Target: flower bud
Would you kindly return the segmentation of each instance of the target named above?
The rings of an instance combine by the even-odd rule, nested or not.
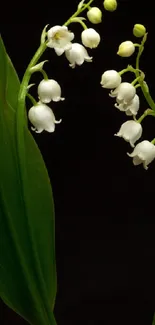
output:
[[[142,162],[144,169],[148,170],[148,164],[150,164],[155,158],[155,148],[154,144],[148,141],[149,140],[145,140],[139,143],[138,143],[131,154],[127,153],[128,156],[133,158],[133,164],[136,166],[141,164]]]
[[[141,137],[142,133],[142,128],[141,124],[135,121],[131,120],[127,121],[128,122],[123,123],[119,131],[115,136],[122,137],[125,141],[129,142],[132,147],[134,147],[134,143]]]
[[[52,79],[47,79],[49,80],[43,80],[39,83],[38,88],[38,95],[41,102],[45,103],[49,103],[51,100],[57,102],[61,100],[63,100],[65,99],[61,97],[61,88],[57,81],[56,81]]]
[[[133,30],[133,35],[137,37],[143,37],[146,32],[146,29],[144,25],[140,24],[135,24]]]
[[[126,42],[122,42],[119,46],[117,54],[122,57],[129,57],[133,54],[135,50],[135,46],[134,46],[133,42],[129,41],[124,41]]]
[[[92,28],[87,28],[89,29],[85,29],[81,34],[81,37],[83,45],[92,49],[92,48],[96,48],[99,45],[100,41],[100,37],[99,33],[98,33]]]
[[[101,23],[102,19],[102,11],[97,7],[92,7],[91,9],[87,11],[87,16],[89,20],[91,23],[96,24]]]
[[[104,72],[101,77],[101,81],[100,83],[103,88],[111,89],[115,88],[119,86],[121,82],[121,77],[117,71],[113,70],[108,70]]]
[[[105,10],[110,11],[111,11],[111,12],[116,10],[117,8],[117,1],[115,0],[104,0],[103,5]]]

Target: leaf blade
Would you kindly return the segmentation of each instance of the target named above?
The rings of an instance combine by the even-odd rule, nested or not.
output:
[[[21,184],[17,155],[15,124],[16,122],[16,113],[17,97],[20,84],[14,68],[6,53],[2,39],[0,39],[0,63],[1,67],[0,98],[0,145],[2,157],[0,163],[0,222],[2,235],[1,239],[5,254],[1,254],[0,269],[0,293],[3,300],[10,307],[28,321],[31,325],[44,325],[55,324],[53,311],[56,293],[56,276],[55,253],[54,222],[54,207],[51,186],[47,171],[41,153],[30,132],[25,127],[24,132],[26,159],[25,163],[26,165],[27,181],[24,185],[27,190],[27,201],[23,203]]]

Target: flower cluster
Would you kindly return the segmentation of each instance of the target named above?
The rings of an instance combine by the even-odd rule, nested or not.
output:
[[[155,104],[149,92],[148,86],[145,81],[145,75],[139,67],[139,61],[144,48],[144,44],[147,38],[146,28],[140,24],[135,24],[133,28],[133,35],[142,39],[141,43],[134,43],[130,40],[123,41],[118,48],[117,55],[124,58],[129,57],[135,53],[137,47],[138,49],[135,68],[130,65],[126,68],[119,72],[115,70],[107,70],[102,74],[100,83],[103,88],[110,89],[109,97],[115,98],[114,106],[120,111],[125,113],[131,119],[122,124],[115,136],[124,138],[134,149],[132,153],[127,155],[133,158],[134,165],[138,165],[142,163],[146,170],[149,164],[155,157],[155,138],[151,141],[145,140],[139,143],[135,146],[135,144],[142,136],[143,131],[141,123],[144,118],[148,115],[155,116]],[[47,48],[52,48],[59,57],[64,54],[69,63],[69,67],[74,68],[80,66],[85,62],[92,62],[93,57],[89,55],[88,50],[97,48],[101,40],[100,34],[93,28],[88,28],[85,23],[86,18],[78,15],[87,9],[87,19],[93,24],[99,24],[102,20],[102,11],[97,7],[89,7],[93,0],[91,0],[87,3],[83,0],[78,5],[77,10],[67,21],[64,25],[57,25],[52,27],[46,32],[47,25],[44,29],[41,38],[41,44]],[[28,113],[29,119],[33,125],[32,129],[39,133],[45,130],[52,133],[55,129],[55,124],[62,121],[57,121],[52,110],[47,104],[52,101],[55,102],[63,101],[65,98],[61,96],[61,88],[58,82],[53,79],[49,79],[43,68],[44,61],[31,67],[30,72],[41,71],[44,77],[38,86],[38,102],[36,102],[32,96],[28,94],[34,105],[30,109]],[[76,43],[74,33],[68,28],[68,24],[78,22],[83,28],[81,35],[81,43]],[[140,107],[140,98],[137,92],[137,88],[141,89],[148,103],[149,108],[137,119]],[[117,0],[104,0],[103,5],[105,10],[114,11],[117,7]],[[122,75],[129,71],[134,73],[135,77],[131,83],[122,80]]]
[[[153,141],[144,140],[135,146],[135,143],[141,138],[143,130],[141,123],[144,118],[148,115],[155,116],[155,105],[152,99],[150,94],[146,83],[144,80],[145,75],[139,68],[139,59],[142,52],[144,48],[144,44],[146,39],[146,30],[144,26],[139,24],[136,24],[133,29],[133,34],[137,37],[143,37],[141,44],[135,44],[130,41],[126,41],[120,44],[117,54],[123,57],[128,57],[132,55],[135,51],[136,45],[139,49],[136,62],[136,68],[129,66],[125,69],[119,72],[112,70],[107,70],[102,74],[100,83],[103,88],[111,89],[109,96],[116,99],[114,106],[120,111],[124,113],[134,119],[129,120],[122,124],[119,130],[114,136],[121,137],[126,141],[129,142],[132,148],[135,148],[131,154],[127,153],[129,157],[133,157],[133,164],[136,165],[143,164],[143,167],[147,170],[149,165],[155,157],[155,139],[151,140]],[[140,105],[140,101],[139,96],[136,92],[137,87],[141,87],[144,95],[150,105],[151,108],[147,109],[141,117],[137,121],[136,116],[139,111]],[[129,71],[135,73],[136,78],[134,79],[132,83],[122,81],[122,75]]]
[[[51,108],[47,105],[46,104],[51,102],[52,101],[56,102],[64,100],[66,98],[61,97],[61,88],[57,81],[56,81],[52,79],[47,79],[49,80],[43,80],[39,83],[38,88],[38,96],[39,100],[35,105],[31,107],[28,113],[28,115],[29,119],[34,126],[30,128],[37,133],[41,133],[44,129],[45,130],[49,132],[54,132],[55,128],[55,124],[62,122],[61,121],[61,120],[57,121]]]
[[[76,65],[80,66],[85,62],[92,62],[92,56],[89,56],[87,48],[94,49],[99,45],[101,39],[99,33],[95,29],[91,28],[87,28],[86,24],[82,21],[86,18],[82,17],[77,17],[79,12],[87,8],[87,17],[90,22],[94,24],[99,24],[102,19],[102,12],[99,8],[95,7],[90,7],[89,3],[85,5],[83,0],[79,3],[77,12],[62,26],[58,25],[52,27],[46,32],[47,25],[44,29],[41,38],[42,43],[46,44],[46,48],[52,48],[59,57],[64,54],[66,58],[69,62],[69,66],[74,69]],[[28,113],[29,120],[34,126],[30,128],[38,133],[43,132],[41,131],[45,130],[52,133],[55,129],[55,124],[62,122],[56,120],[53,112],[51,108],[46,105],[52,101],[56,102],[64,100],[66,98],[61,97],[61,88],[57,81],[53,79],[48,79],[48,77],[43,69],[44,62],[31,67],[31,73],[38,71],[42,72],[45,79],[41,81],[38,87],[38,97],[39,101],[37,103],[33,98],[33,107],[31,107]],[[81,33],[81,44],[73,41],[75,37],[74,33],[68,29],[67,25],[73,22],[77,22],[81,24],[84,30]],[[32,96],[28,94],[31,100],[32,100]]]
[[[92,62],[92,57],[89,56],[87,51],[85,47],[93,48],[97,47],[100,41],[100,36],[94,29],[90,28],[83,30],[81,34],[81,38],[83,45],[79,43],[71,43],[74,38],[74,33],[68,30],[68,26],[57,26],[59,25],[53,27],[48,30],[47,35],[48,40],[47,43],[47,47],[53,48],[58,56],[62,55],[64,52],[66,57],[70,63],[70,67],[74,68],[76,64],[77,65],[82,65],[85,61]],[[30,128],[39,134],[44,130],[50,132],[54,132],[56,123],[60,123],[61,121],[57,121],[51,108],[48,106],[46,104],[52,101],[57,102],[66,99],[61,97],[61,88],[57,81],[47,78],[41,81],[38,87],[38,95],[39,101],[29,110],[28,115],[30,122],[35,126]],[[38,69],[43,72],[43,71],[38,64]],[[37,68],[33,67],[32,71],[36,71]]]
[[[82,44],[73,42],[74,43],[70,42],[74,39],[75,35],[70,31],[69,31],[67,26],[54,26],[48,31],[47,35],[48,39],[47,46],[54,49],[57,55],[62,55],[64,52],[66,57],[70,63],[70,65],[73,69],[76,65],[81,65],[85,61],[90,62],[92,61],[92,57],[90,57],[85,47],[90,48],[95,48],[99,45],[100,41],[100,35],[92,28],[87,28],[83,30],[81,34],[81,38]]]

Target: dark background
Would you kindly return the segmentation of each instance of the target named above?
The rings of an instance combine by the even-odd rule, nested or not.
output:
[[[142,166],[134,167],[131,160],[125,152],[132,151],[131,146],[121,139],[114,137],[123,122],[127,119],[125,115],[114,108],[114,101],[108,95],[109,91],[101,89],[100,82],[101,75],[105,70],[112,69],[121,70],[130,63],[134,64],[135,56],[128,58],[121,58],[116,55],[118,45],[123,41],[128,39],[137,42],[131,33],[134,23],[141,23],[146,26],[148,33],[148,39],[141,62],[141,67],[146,74],[146,78],[153,97],[155,92],[154,63],[155,52],[154,41],[154,8],[149,1],[142,2],[135,0],[120,0],[118,4],[118,10],[112,13],[103,11],[103,22],[99,25],[87,25],[95,28],[101,35],[102,40],[98,48],[93,50],[88,50],[89,54],[93,56],[93,63],[85,63],[73,70],[68,66],[68,62],[64,56],[57,57],[52,49],[48,49],[43,58],[51,60],[44,66],[50,78],[56,79],[61,85],[65,101],[51,104],[57,119],[62,118],[62,123],[56,126],[56,131],[52,134],[44,132],[40,134],[33,134],[42,152],[51,179],[54,195],[56,215],[56,246],[58,281],[58,291],[55,310],[55,315],[59,325],[96,325],[100,324],[107,325],[122,324],[151,325],[155,303],[155,228],[154,197],[155,161],[150,164],[148,171],[144,170]],[[4,4],[1,10],[0,29],[5,45],[18,73],[21,79],[28,63],[39,45],[40,34],[44,26],[49,23],[51,27],[58,24],[62,24],[75,12],[78,1],[73,0],[37,2],[34,0],[30,2],[13,2]],[[8,308],[1,301],[0,308],[1,325],[26,325],[26,322]],[[142,139],[152,140],[155,136],[155,122],[152,117],[147,117],[143,123],[144,130]],[[80,41],[81,26],[73,23],[70,27],[76,36],[76,41]],[[139,88],[137,92],[140,96],[142,113],[147,107]],[[41,79],[41,75],[37,74],[33,80],[38,83]],[[96,0],[93,4],[102,7],[102,1]],[[128,76],[123,79],[130,82],[132,77]],[[31,90],[34,95],[36,90]]]

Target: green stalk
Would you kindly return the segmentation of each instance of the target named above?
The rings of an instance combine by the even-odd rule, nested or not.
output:
[[[28,211],[29,207],[25,203],[29,201],[29,197],[27,185],[26,157],[25,148],[25,138],[24,136],[25,128],[27,128],[27,121],[25,111],[25,101],[27,93],[28,87],[32,72],[31,73],[31,68],[36,65],[38,61],[47,48],[46,41],[40,44],[38,49],[31,60],[26,70],[21,83],[19,92],[18,97],[17,109],[16,114],[16,132],[17,152],[17,156],[19,167],[20,178],[22,195],[23,199],[23,205],[25,213],[25,217],[27,218],[28,225],[30,232],[30,239],[32,246],[32,248],[37,265],[37,270],[40,270],[38,275],[41,287],[41,291],[44,303],[45,303],[45,308],[50,319],[49,320],[52,325],[56,324],[55,320],[51,313],[51,307],[46,300],[46,291],[44,281],[42,277],[42,274],[38,258],[35,247],[35,244],[32,239],[31,232],[31,227],[29,226]],[[76,11],[74,15],[65,23],[66,27],[70,23],[70,19],[76,17],[80,13],[86,9],[88,5],[90,5],[94,0],[90,0],[87,4],[80,9]]]
[[[38,105],[37,104],[37,101],[35,99],[31,94],[27,93],[27,97],[29,98],[33,105],[34,106]]]
[[[83,5],[83,7],[79,9],[65,22],[64,26],[68,26],[70,24],[70,20],[75,17],[79,15],[81,13],[86,9],[88,8],[89,9],[90,4],[95,0],[90,0],[87,4]]]
[[[137,121],[139,123],[141,123],[144,118],[149,115],[150,115],[155,117],[155,113],[152,109],[149,109],[145,110],[145,111],[140,117]]]
[[[55,325],[56,322],[51,312],[51,307],[46,300],[46,290],[44,281],[42,275],[42,273],[34,242],[31,235],[31,228],[29,224],[29,219],[28,217],[29,213],[29,209],[26,203],[29,201],[29,197],[27,183],[26,159],[25,150],[25,136],[24,138],[25,129],[27,123],[25,119],[25,100],[27,93],[27,88],[31,75],[30,69],[37,63],[41,56],[44,52],[46,48],[46,43],[40,45],[34,56],[30,62],[27,69],[25,73],[21,84],[18,98],[18,102],[16,116],[16,134],[17,148],[17,152],[19,168],[22,195],[23,199],[23,205],[30,233],[29,239],[31,243],[32,248],[36,263],[35,265],[39,271],[38,276],[41,288],[41,293],[43,298],[45,309],[49,318],[49,325]]]
[[[76,22],[80,23],[84,30],[88,28],[87,27],[85,23],[79,18],[77,17],[73,17],[75,18],[70,19],[70,23],[72,23]]]
[[[155,103],[152,98],[149,92],[146,92],[146,89],[143,81],[139,80],[139,83],[140,85],[144,96],[149,105],[150,108],[154,111],[155,111]],[[144,45],[146,41],[147,37],[147,33],[146,33],[143,38],[140,46],[138,52],[136,60],[136,77],[140,76],[140,74],[138,70],[140,69],[139,66],[139,64],[140,58],[144,49]]]

